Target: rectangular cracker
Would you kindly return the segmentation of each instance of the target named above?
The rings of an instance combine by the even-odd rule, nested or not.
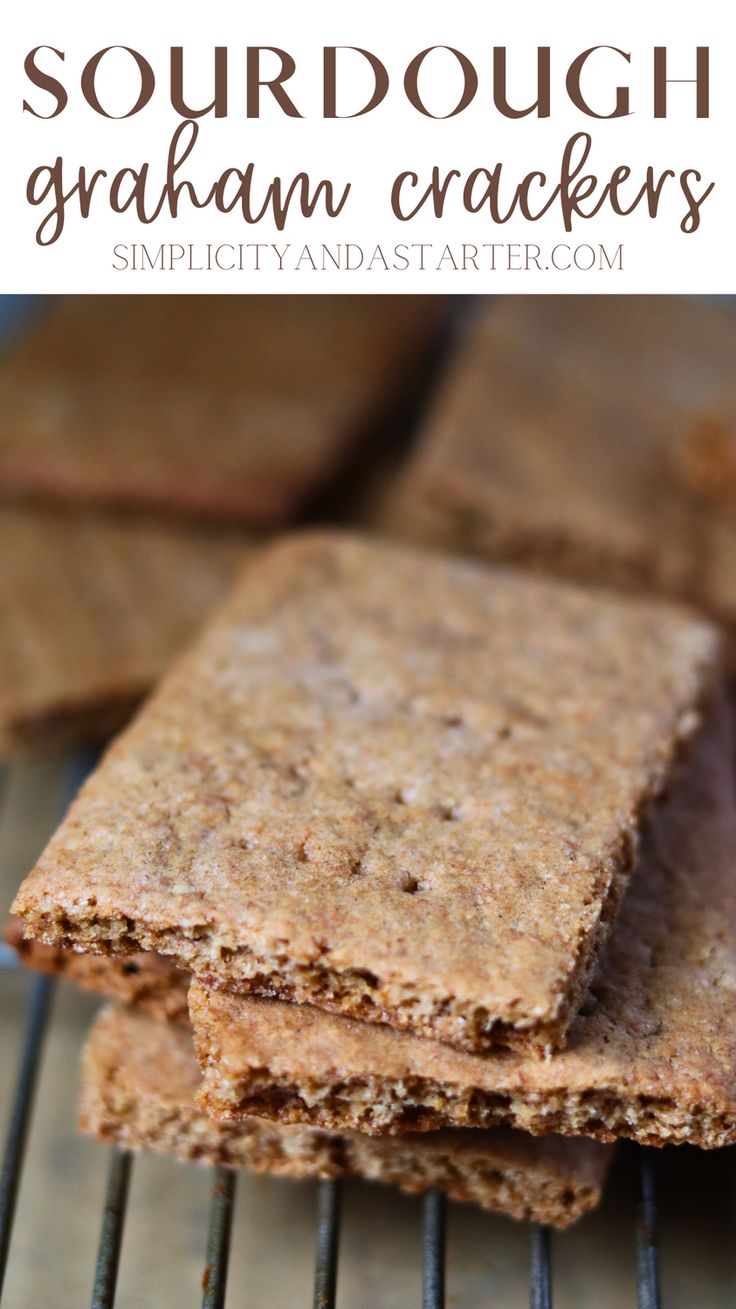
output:
[[[137,507],[257,526],[284,524],[317,488],[332,478],[360,440],[376,429],[410,391],[439,322],[440,304],[424,297],[340,296],[90,296],[60,299],[0,361],[0,493],[47,501]]]
[[[641,824],[718,678],[718,639],[713,629],[681,612],[325,531],[297,536],[261,552],[196,648],[174,669],[89,782],[17,897],[15,908],[31,938],[93,952],[159,951],[206,981],[305,1002],[476,1048],[502,1043],[546,1047],[561,1040],[582,995],[630,868]]]
[[[403,1033],[273,1001],[249,999],[193,985],[188,1002],[205,1077],[200,1103],[211,1115],[234,1119],[245,1113],[333,1128],[378,1132],[507,1125],[535,1133],[589,1134],[604,1141],[626,1136],[651,1145],[687,1142],[707,1148],[736,1143],[736,792],[730,722],[724,714],[696,743],[691,763],[662,804],[643,843],[639,863],[587,1003],[573,1023],[565,1049],[542,1061],[512,1051],[479,1058]]]
[[[294,1177],[337,1177],[351,1175],[389,1183],[413,1194],[437,1187],[456,1200],[474,1202],[483,1208],[564,1228],[598,1204],[611,1154],[607,1148],[588,1141],[566,1141],[555,1136],[539,1140],[505,1129],[489,1132],[452,1131],[405,1136],[399,1140],[378,1139],[268,1123],[253,1118],[237,1124],[213,1122],[195,1107],[194,1098],[200,1075],[187,1029],[154,1022],[136,1010],[111,1007],[96,1018],[85,1053],[80,1125],[87,1134],[126,1149],[142,1149],[205,1162]]]
[[[213,604],[221,598],[243,564],[253,539],[233,531],[164,527],[145,520],[115,519],[91,513],[71,514],[3,506],[0,515],[0,754],[54,747],[85,739],[102,740],[123,724],[175,655],[191,640]]]
[[[394,533],[496,561],[509,562],[587,582],[658,593],[699,604],[733,628],[736,623],[736,516],[724,511],[724,451],[731,450],[731,489],[736,432],[736,318],[721,308],[675,297],[514,297],[487,307],[469,329],[428,412],[413,458],[384,510],[384,525]]]

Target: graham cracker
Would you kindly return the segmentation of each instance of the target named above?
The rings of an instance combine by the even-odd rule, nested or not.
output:
[[[169,663],[193,637],[213,604],[221,598],[241,567],[253,540],[233,531],[164,527],[145,520],[114,519],[91,513],[75,514],[2,506],[0,516],[0,754],[55,747],[83,739],[103,740],[123,724]]]
[[[15,901],[28,936],[59,946],[104,953],[159,951],[206,982],[279,996],[402,1027],[473,1049],[504,1043],[542,1048],[560,1042],[579,1003],[631,868],[641,824],[717,682],[719,641],[713,629],[684,613],[336,533],[301,534],[259,552],[199,644],[175,667],[87,784]]]
[[[399,535],[581,581],[661,594],[698,604],[732,628],[736,622],[736,521],[723,504],[736,504],[736,319],[724,309],[677,297],[585,296],[512,297],[486,308],[469,329],[427,415],[413,456],[383,512],[384,525]]]
[[[471,1132],[453,1131],[404,1136],[401,1140],[384,1140],[274,1124],[253,1118],[237,1124],[214,1122],[197,1109],[193,1100],[200,1075],[187,1029],[155,1022],[131,1008],[111,1007],[96,1019],[85,1053],[80,1125],[87,1134],[126,1149],[143,1149],[190,1160],[294,1177],[336,1177],[352,1175],[392,1184],[413,1194],[437,1187],[456,1200],[472,1202],[490,1210],[566,1228],[599,1202],[611,1151],[595,1143],[550,1137],[540,1141],[514,1131]]]
[[[543,1061],[511,1051],[478,1058],[405,1033],[275,1001],[249,999],[193,985],[188,1002],[205,1081],[199,1103],[213,1116],[234,1119],[247,1112],[284,1121],[374,1133],[505,1124],[534,1133],[586,1134],[605,1141],[627,1136],[650,1145],[687,1142],[707,1148],[736,1143],[736,794],[732,725],[724,712],[694,745],[692,761],[662,803],[643,842],[639,862],[587,1002],[571,1027],[566,1048]]]
[[[430,298],[403,296],[72,296],[57,301],[0,360],[0,493],[55,502],[143,508],[262,527],[288,522],[307,498],[333,476],[355,446],[381,424],[413,386],[415,375],[439,323],[439,303]]]

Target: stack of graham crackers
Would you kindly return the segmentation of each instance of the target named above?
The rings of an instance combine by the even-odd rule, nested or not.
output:
[[[735,337],[716,310],[673,302],[549,298],[494,306],[469,333],[432,407],[414,456],[378,517],[392,535],[483,558],[482,564],[335,531],[293,535],[254,550],[230,598],[107,754],[17,897],[16,945],[30,962],[118,1000],[97,1017],[85,1056],[82,1127],[105,1141],[289,1175],[361,1174],[416,1191],[439,1186],[457,1199],[563,1226],[596,1204],[616,1138],[717,1147],[736,1141],[736,791],[721,642],[712,624],[677,605],[686,600],[733,626],[736,484],[730,483]],[[122,467],[85,475],[87,455],[65,485],[135,501],[141,483]],[[148,497],[183,487],[194,511],[193,474],[175,479],[174,421],[166,457],[157,449]],[[163,343],[150,376],[177,373]],[[372,369],[361,400],[385,384],[385,371]],[[393,323],[403,347],[419,327]],[[628,598],[590,588],[592,582],[639,594]],[[143,440],[130,466],[145,467]]]
[[[355,1173],[415,1191],[437,1186],[458,1199],[564,1226],[597,1203],[614,1139],[720,1146],[736,1139],[736,802],[731,725],[723,694],[721,642],[710,624],[664,601],[624,597],[359,536],[326,531],[289,536],[253,554],[230,597],[103,759],[15,900],[30,961],[133,1003],[106,1008],[93,1027],[85,1058],[82,1126],[97,1137],[125,1145],[303,1177]]]

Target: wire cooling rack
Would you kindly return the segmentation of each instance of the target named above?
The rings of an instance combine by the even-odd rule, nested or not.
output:
[[[0,1301],[10,1249],[18,1195],[22,1185],[25,1151],[32,1125],[35,1092],[42,1072],[42,1053],[51,1018],[52,1002],[57,983],[52,977],[29,976],[23,1035],[9,1118],[0,1182]],[[90,1301],[91,1309],[113,1309],[134,1165],[132,1153],[112,1148],[110,1152],[105,1200],[99,1219],[99,1240]],[[631,1150],[635,1180],[632,1217],[636,1266],[637,1309],[659,1309],[661,1302],[659,1286],[654,1154],[649,1150]],[[231,1169],[212,1168],[208,1231],[202,1233],[203,1262],[201,1303],[204,1309],[223,1309],[226,1302],[231,1233],[238,1177]],[[333,1180],[316,1183],[315,1256],[312,1305],[317,1309],[333,1309],[337,1307],[341,1204],[341,1184]],[[434,1190],[422,1197],[422,1243],[417,1255],[422,1265],[422,1309],[445,1309],[446,1207],[444,1197]],[[529,1224],[529,1304],[532,1309],[553,1309],[552,1256],[554,1237],[547,1227]],[[61,816],[90,766],[90,758],[79,755],[65,768],[57,812]],[[6,972],[18,967],[14,950],[2,945],[0,963]]]

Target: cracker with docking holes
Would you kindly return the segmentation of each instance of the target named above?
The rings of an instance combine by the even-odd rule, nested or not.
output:
[[[567,1046],[544,1061],[513,1051],[477,1057],[404,1033],[280,1002],[240,997],[194,985],[188,1002],[205,1077],[200,1102],[208,1113],[235,1121],[243,1113],[340,1130],[386,1133],[452,1127],[488,1128],[502,1124],[535,1133],[587,1134],[605,1141],[627,1136],[650,1145],[689,1143],[708,1148],[736,1143],[736,792],[731,725],[727,711],[701,734],[688,766],[673,784],[643,840],[639,861],[589,997],[570,1029]]]
[[[200,641],[176,666],[88,782],[15,901],[29,937],[100,954],[158,950],[207,983],[273,995],[416,1031],[474,1050],[502,1044],[545,1048],[560,1043],[582,997],[629,874],[643,822],[719,681],[719,641],[712,627],[685,612],[325,531],[298,535],[260,551]]]

